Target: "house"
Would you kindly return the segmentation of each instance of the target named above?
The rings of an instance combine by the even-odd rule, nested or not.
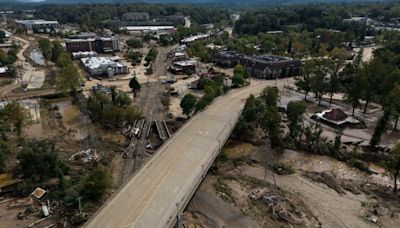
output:
[[[196,69],[197,61],[193,60],[186,60],[184,61],[180,61],[174,62],[174,63],[170,68],[169,70],[173,73],[176,74],[192,74],[196,72]]]
[[[116,75],[129,73],[128,67],[125,65],[117,61],[113,61],[111,58],[103,57],[91,57],[87,58],[82,58],[81,61],[82,64],[90,75],[93,76],[103,76],[112,77]]]

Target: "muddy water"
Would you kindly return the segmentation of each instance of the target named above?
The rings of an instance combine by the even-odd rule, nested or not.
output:
[[[384,175],[384,169],[378,166],[370,164],[370,169],[379,174],[369,175],[345,163],[332,158],[328,156],[318,155],[309,154],[292,150],[286,150],[282,153],[273,153],[273,159],[277,161],[283,162],[291,165],[295,169],[297,169],[312,172],[331,172],[338,176],[337,177],[345,179],[358,180],[365,180],[370,179],[378,183],[385,185],[391,185],[392,183],[389,177]]]
[[[37,64],[43,66],[45,65],[45,60],[43,55],[42,52],[35,50],[33,50],[29,55],[29,56],[33,62],[34,61]]]
[[[64,99],[56,99],[50,102],[53,106],[57,105],[60,113],[62,117],[62,122],[65,128],[70,131],[75,140],[80,140],[84,139],[88,136],[90,131],[84,123],[84,117],[78,107],[72,103],[70,99]],[[93,130],[96,131],[92,133],[101,137],[106,138],[115,142],[122,143],[126,140],[124,136],[115,130],[106,130],[100,127],[95,127],[94,125]]]
[[[77,140],[81,140],[87,137],[88,133],[86,129],[84,128],[82,115],[78,107],[77,106],[72,104],[71,100],[67,99],[57,99],[50,102],[53,106],[58,106],[60,114],[61,114],[62,118],[62,122],[66,129],[72,132],[73,137]]]

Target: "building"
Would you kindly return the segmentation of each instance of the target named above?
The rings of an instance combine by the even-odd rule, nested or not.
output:
[[[80,32],[80,33],[73,35],[69,36],[69,38],[74,39],[86,39],[93,38],[97,37],[97,34],[92,32]]]
[[[101,37],[82,39],[65,39],[65,42],[67,51],[72,52],[90,52],[94,51],[98,53],[107,53],[114,52],[119,50],[118,40],[117,37],[113,36],[111,37]]]
[[[180,42],[181,45],[186,45],[188,46],[193,43],[197,41],[206,40],[210,39],[212,37],[211,34],[200,34],[198,35],[192,36],[182,39]]]
[[[0,67],[0,77],[9,77],[11,76],[9,71],[8,67]]]
[[[250,75],[253,77],[264,79],[271,79],[280,78],[298,75],[301,62],[298,60],[293,60],[289,58],[278,56],[271,55],[249,56],[244,55],[231,51],[225,51],[218,51],[214,56],[214,63],[220,66],[225,67],[233,67],[238,64],[243,65]]]
[[[148,13],[144,12],[129,12],[122,15],[122,20],[127,21],[148,21],[150,18]]]
[[[48,21],[40,19],[36,20],[16,20],[15,22],[18,24],[22,25],[28,33],[32,34],[33,33],[46,33],[57,32],[60,26],[59,27],[58,21]]]
[[[98,56],[97,52],[91,51],[88,51],[84,52],[73,52],[71,53],[74,60],[75,60],[83,58],[97,57]]]
[[[175,31],[175,27],[173,26],[128,26],[124,27],[121,27],[120,30],[124,30],[131,34],[151,33],[158,34],[166,34],[171,33]]]
[[[187,18],[183,13],[179,12],[175,13],[174,15],[170,15],[165,17],[166,21],[171,22],[175,24],[185,24],[185,21]]]
[[[93,76],[103,76],[112,77],[116,75],[129,73],[128,68],[127,66],[119,62],[115,61],[114,62],[111,58],[103,57],[91,57],[89,58],[82,58],[81,61],[82,64],[90,75]]]
[[[179,61],[175,62],[174,63],[169,69],[172,73],[177,74],[191,74],[196,73],[196,71],[197,61],[193,60],[187,60],[183,61]]]

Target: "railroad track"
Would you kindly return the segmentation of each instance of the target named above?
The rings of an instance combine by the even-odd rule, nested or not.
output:
[[[138,107],[141,111],[144,118],[135,122],[135,126],[133,127],[139,128],[139,132],[136,137],[132,136],[128,146],[125,150],[124,155],[124,161],[121,170],[118,182],[119,187],[129,179],[129,177],[144,163],[142,162],[146,155],[146,147],[148,143],[148,137],[151,129],[151,125],[154,120],[154,117],[158,115],[157,105],[159,97],[159,90],[163,87],[158,83],[153,83],[148,87],[143,86],[143,93],[138,103]]]

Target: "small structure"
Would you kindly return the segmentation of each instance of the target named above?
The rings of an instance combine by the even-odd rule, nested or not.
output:
[[[114,75],[125,74],[129,73],[128,67],[125,65],[117,61],[113,61],[111,58],[105,57],[91,57],[89,58],[82,58],[81,61],[82,64],[90,75],[93,76],[104,76],[113,77]]]
[[[43,200],[47,192],[43,189],[39,187],[37,187],[31,194],[31,195],[35,200],[39,201]]]
[[[11,75],[8,67],[0,67],[0,77],[10,77]]]
[[[336,126],[343,126],[347,124],[353,125],[358,124],[361,122],[351,116],[349,116],[339,108],[335,108],[330,110],[325,110],[319,113],[315,113],[312,118],[315,118]]]

